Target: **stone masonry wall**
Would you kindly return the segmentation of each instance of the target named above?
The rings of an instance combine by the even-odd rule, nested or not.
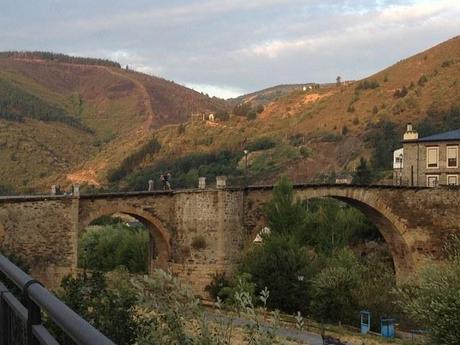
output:
[[[76,253],[76,235],[75,218],[78,207],[78,199],[68,198],[61,198],[48,200],[39,200],[1,201],[0,206],[0,241],[2,250],[16,254],[24,258],[31,268],[31,274],[48,286],[56,286],[63,275],[70,273]]]
[[[175,207],[176,224],[175,229],[173,262],[171,266],[174,273],[191,283],[196,293],[203,295],[204,288],[211,280],[214,273],[228,270],[235,261],[243,246],[244,241],[243,220],[243,191],[206,190],[200,192],[176,194]],[[204,246],[197,246],[198,242],[204,243]]]
[[[447,184],[447,175],[460,175],[460,170],[459,157],[457,157],[458,168],[447,168],[447,146],[456,146],[460,145],[460,141],[454,142],[441,142],[419,143],[404,143],[403,146],[404,151],[403,162],[403,169],[402,173],[403,177],[403,184],[410,185],[411,179],[411,165],[413,168],[413,179],[414,185],[423,187],[427,185],[426,180],[426,175],[439,175],[439,184],[443,185]],[[428,146],[437,146],[439,155],[439,164],[438,168],[427,168],[426,151]]]

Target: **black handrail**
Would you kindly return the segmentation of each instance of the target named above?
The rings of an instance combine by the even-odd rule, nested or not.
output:
[[[41,285],[41,283],[29,276],[0,253],[0,271],[6,275],[23,293],[26,299],[27,315],[27,334],[27,344],[58,344],[55,340],[41,324],[41,310],[43,310],[52,321],[75,342],[80,345],[115,345],[113,342],[77,314],[54,295]],[[10,293],[3,291],[1,296],[0,305],[1,310],[0,317],[6,314],[4,299],[4,293]],[[9,343],[2,338],[7,335],[1,332],[0,337],[0,344]],[[4,322],[4,320],[0,320],[0,324]]]

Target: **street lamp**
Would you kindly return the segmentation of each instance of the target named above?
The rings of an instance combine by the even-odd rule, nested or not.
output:
[[[244,183],[245,189],[248,185],[247,172],[248,168],[248,164],[247,160],[248,152],[250,152],[246,149],[242,152],[244,152],[245,158],[245,169],[244,173],[245,185]]]

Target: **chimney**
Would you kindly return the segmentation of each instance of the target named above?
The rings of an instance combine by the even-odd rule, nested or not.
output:
[[[418,132],[414,130],[412,124],[410,123],[408,123],[406,128],[406,132],[404,133],[403,138],[404,141],[417,140],[418,138]]]

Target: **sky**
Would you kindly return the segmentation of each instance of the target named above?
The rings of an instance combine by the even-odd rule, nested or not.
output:
[[[212,0],[39,0],[0,0],[0,50],[37,50],[112,59],[139,71],[168,79],[214,96],[229,98],[279,84],[318,82],[334,82],[338,75],[344,80],[361,79],[400,60],[460,34],[460,0]]]

